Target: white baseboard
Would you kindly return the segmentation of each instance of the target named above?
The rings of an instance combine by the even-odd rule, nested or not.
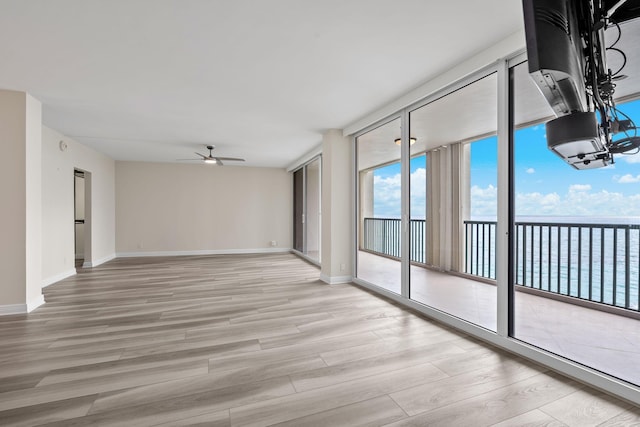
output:
[[[96,267],[107,262],[112,260],[116,258],[118,256],[115,254],[110,254],[110,255],[94,261],[85,261],[82,266],[82,268],[89,268]]]
[[[76,274],[76,272],[75,267],[74,269],[68,270],[59,274],[52,276],[42,280],[42,282],[41,287],[44,288],[52,284],[72,276]]]
[[[340,284],[351,283],[353,278],[351,277],[353,276],[329,276],[322,274],[320,276],[320,280],[321,280],[326,283],[331,285],[336,284]]]
[[[6,315],[25,314],[27,313],[27,305],[25,304],[11,304],[7,305],[0,305],[0,316]]]
[[[212,250],[201,250],[179,251],[162,251],[140,252],[118,252],[116,255],[117,258],[142,257],[182,256],[205,255],[220,255],[243,254],[281,253],[288,253],[292,251],[288,248],[261,248],[259,249],[234,249]]]
[[[27,312],[30,312],[37,308],[45,303],[44,295],[41,294],[33,300],[27,302],[26,306]]]
[[[34,310],[40,306],[45,303],[44,295],[40,294],[40,295],[32,300],[27,302],[27,304],[18,304],[0,305],[0,316],[22,314],[26,314]]]

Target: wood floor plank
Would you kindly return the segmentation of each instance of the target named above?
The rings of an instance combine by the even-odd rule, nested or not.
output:
[[[6,376],[26,375],[47,372],[51,370],[96,363],[111,361],[119,359],[122,352],[121,348],[106,350],[108,351],[100,350],[93,352],[91,347],[87,347],[84,351],[91,351],[90,353],[79,351],[75,351],[73,355],[66,354],[64,355],[53,354],[50,358],[39,357],[34,360],[28,357],[23,360],[12,360],[0,363],[0,378]]]
[[[278,347],[240,354],[229,355],[219,354],[211,357],[209,367],[211,372],[215,370],[228,370],[250,365],[268,362],[273,362],[312,355],[319,355],[324,350],[331,350],[336,349],[347,350],[355,346],[377,341],[379,339],[371,332],[364,332],[356,334],[341,336],[308,342],[302,342],[284,347]]]
[[[444,358],[465,352],[454,344],[446,343],[438,343],[412,348],[402,351],[390,353],[317,369],[297,374],[289,375],[297,391],[303,391],[341,383],[386,372],[390,370],[397,370],[414,365],[419,365],[434,359]]]
[[[369,427],[380,426],[406,417],[407,416],[387,395],[340,407],[334,409],[276,424],[273,426],[284,427],[301,427],[305,426],[324,427],[344,426],[355,427]]]
[[[0,383],[0,394],[11,391],[31,388],[36,386],[49,373],[45,372],[40,372],[35,374],[20,375],[14,376],[6,376],[2,377],[2,381]]]
[[[162,343],[158,343],[132,346],[124,350],[121,356],[122,359],[156,355],[160,358],[164,357],[190,357],[197,354],[210,357],[221,354],[231,354],[255,351],[260,349],[259,341],[257,339],[233,340],[230,342],[213,342],[207,337],[195,339],[183,339]]]
[[[327,351],[322,351],[321,356],[329,366],[365,359],[377,355],[382,355],[424,346],[425,345],[442,343],[459,339],[455,336],[450,334],[446,331],[431,331],[429,332],[406,335],[396,335],[377,341],[354,347]],[[377,334],[377,331],[373,332]]]
[[[602,423],[599,427],[620,427],[633,426],[635,427],[640,426],[640,408],[636,407],[633,407],[614,417]]]
[[[29,389],[24,389],[0,394],[0,411],[18,408],[60,400],[75,398],[114,390],[118,390],[141,386],[152,383],[164,382],[173,379],[194,377],[208,374],[208,362],[204,360],[197,363],[191,362],[175,365],[169,370],[164,367],[149,368],[126,373],[126,375],[120,374],[105,375],[97,379],[92,377],[71,381],[40,386]]]
[[[166,423],[156,424],[156,427],[230,427],[229,409],[217,412],[209,413],[179,420],[173,420]]]
[[[399,320],[392,318],[385,318],[381,319],[364,320],[356,322],[347,322],[342,319],[335,319],[317,322],[313,324],[301,325],[298,329],[302,332],[285,334],[269,337],[261,338],[260,341],[262,348],[271,348],[291,345],[300,342],[311,342],[342,335],[350,335],[359,332],[366,332],[386,328],[392,325],[397,325]]]
[[[539,374],[547,370],[534,365],[530,366],[522,361],[516,360],[504,360],[483,368],[430,383],[407,389],[391,394],[391,398],[409,415],[415,415],[457,402],[495,390]]]
[[[603,393],[597,392],[590,390],[579,390],[565,397],[540,407],[540,410],[568,425],[579,425],[583,427],[597,426],[604,422],[621,414],[630,407],[621,406],[619,401]]]
[[[596,401],[581,398],[584,387],[531,364],[350,284],[328,285],[319,280],[319,269],[291,254],[247,254],[116,259],[92,269],[79,269],[79,274],[44,288],[45,304],[27,315],[0,316],[0,425],[102,426],[189,425],[223,426],[279,424],[294,426],[314,425],[363,426],[393,423],[412,425],[514,425],[530,423],[555,426],[559,422],[622,426],[637,423],[640,417],[628,404],[594,394]]]
[[[490,348],[486,345],[474,350],[468,351],[462,354],[450,357],[451,358],[434,361],[435,366],[452,376],[469,372],[475,369],[481,369],[487,366],[494,366],[505,361],[516,357],[508,354],[504,351]],[[455,343],[460,346],[460,341]]]
[[[491,427],[568,427],[567,425],[559,421],[547,414],[537,409],[533,410],[493,425]]]
[[[427,363],[395,371],[391,371],[330,386],[314,389],[256,403],[231,408],[231,420],[233,426],[265,426],[287,421],[334,409],[389,394],[393,392],[421,384],[434,382],[447,376],[431,364]]]
[[[408,426],[488,426],[525,413],[573,393],[578,384],[555,373],[545,373],[536,375],[501,388],[491,391],[405,419],[388,425],[393,427]]]
[[[55,422],[64,422],[68,419],[84,416],[90,408],[96,396],[94,395],[90,395],[81,397],[31,405],[26,407],[3,411],[0,411],[0,423],[4,426],[21,426],[28,427]]]
[[[104,393],[97,399],[92,408],[92,413],[101,412],[138,405],[152,404],[155,400],[163,400],[167,401],[187,395],[225,389],[246,384],[256,383],[275,378],[282,378],[291,381],[286,375],[313,369],[324,366],[324,362],[316,356],[308,356],[301,358],[262,363],[228,370],[220,370],[211,372],[205,375],[200,375],[196,378],[190,378],[178,379],[136,388],[134,389],[120,390],[109,393]]]
[[[90,425],[111,426],[119,427],[124,425],[141,426],[155,425],[161,423],[168,423],[219,411],[237,405],[249,404],[288,395],[295,392],[288,378],[282,377],[260,382],[245,384],[219,389],[208,390],[196,393],[188,392],[184,395],[166,400],[156,399],[152,403],[97,412],[92,409],[88,415],[51,424],[51,426],[66,427]]]

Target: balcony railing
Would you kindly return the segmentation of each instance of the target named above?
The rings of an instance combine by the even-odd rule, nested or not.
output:
[[[515,280],[517,285],[640,312],[640,224],[604,224],[537,222],[515,222],[515,259],[516,263]],[[488,221],[464,221],[464,273],[495,280],[496,252],[495,248],[496,222]],[[364,218],[363,249],[400,259],[401,221],[397,219]],[[411,241],[410,258],[412,262],[425,263],[425,220],[410,220],[410,237]]]
[[[393,218],[364,218],[363,243],[363,249],[398,259],[401,257],[401,220]],[[410,259],[412,262],[425,263],[426,260],[424,251],[426,239],[425,230],[425,220],[410,220],[410,237],[412,243],[410,247]]]
[[[493,221],[464,221],[465,256],[464,267],[465,273],[495,280],[495,259],[496,253],[495,244],[496,228],[497,222]]]
[[[640,277],[638,269],[640,254],[640,225],[620,224],[546,223],[534,223],[516,222],[515,234],[516,246],[516,283],[528,287],[632,310],[638,311],[640,304]]]

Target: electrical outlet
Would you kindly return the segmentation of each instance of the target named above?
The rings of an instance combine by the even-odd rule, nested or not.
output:
[[[273,239],[270,243],[271,246],[273,247],[277,246],[277,242],[274,240]]]
[[[340,263],[340,271],[345,271],[346,266],[345,265],[343,262],[341,265]]]

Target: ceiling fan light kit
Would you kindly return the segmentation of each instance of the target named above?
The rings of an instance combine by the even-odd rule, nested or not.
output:
[[[202,158],[198,159],[180,159],[178,160],[191,161],[202,161],[207,164],[217,165],[222,166],[224,165],[223,161],[246,161],[243,158],[225,157],[212,156],[212,150],[216,147],[212,145],[207,145],[206,147],[209,151],[208,156],[197,152],[194,153]]]

